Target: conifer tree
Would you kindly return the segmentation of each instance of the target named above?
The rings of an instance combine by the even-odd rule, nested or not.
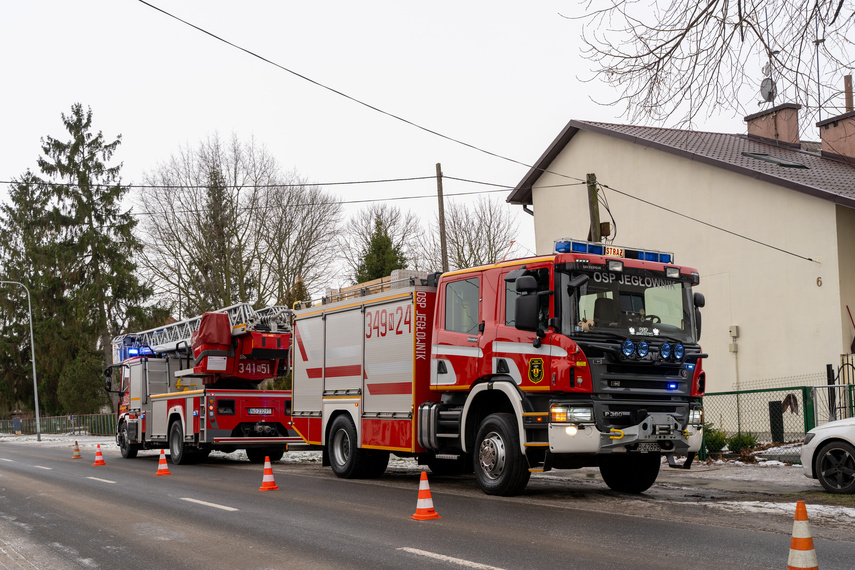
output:
[[[402,269],[406,267],[406,260],[400,248],[394,246],[392,239],[383,221],[379,217],[375,219],[374,230],[368,245],[361,258],[355,277],[357,284],[388,276],[396,269]]]

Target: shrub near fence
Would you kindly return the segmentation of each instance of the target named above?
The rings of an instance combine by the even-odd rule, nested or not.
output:
[[[115,433],[116,419],[114,414],[94,414],[90,415],[78,415],[47,417],[40,417],[40,433],[45,434],[61,434],[70,433],[82,435],[99,435],[110,436]],[[21,419],[21,434],[36,434],[36,420],[32,418]],[[0,433],[15,433],[15,420],[0,420]]]
[[[714,393],[708,393],[703,397],[705,422],[718,430],[723,430],[729,435],[740,433],[751,433],[755,435],[759,443],[768,443],[801,440],[806,432],[815,426],[814,407],[810,386],[794,387]]]

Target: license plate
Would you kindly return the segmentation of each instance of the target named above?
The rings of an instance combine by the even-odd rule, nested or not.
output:
[[[248,415],[269,415],[273,413],[273,408],[248,408]]]
[[[638,443],[638,451],[643,453],[652,452],[660,452],[660,445],[657,443]]]

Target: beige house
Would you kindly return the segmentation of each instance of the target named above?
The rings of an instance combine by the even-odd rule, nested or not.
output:
[[[508,201],[534,212],[537,253],[551,253],[555,239],[566,238],[586,239],[590,228],[586,175],[593,172],[600,184],[600,217],[613,223],[609,240],[618,245],[674,252],[676,263],[697,268],[701,276],[699,290],[706,296],[701,345],[710,356],[704,363],[708,392],[826,383],[826,363],[839,367],[842,354],[849,354],[855,333],[848,310],[855,316],[855,111],[818,123],[822,143],[801,144],[798,136],[798,105],[787,104],[747,117],[748,134],[721,134],[571,120],[509,196]]]

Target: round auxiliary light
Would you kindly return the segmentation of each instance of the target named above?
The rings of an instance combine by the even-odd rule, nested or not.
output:
[[[625,357],[631,357],[635,352],[636,347],[634,343],[630,340],[626,340],[622,345],[622,352]]]
[[[683,358],[685,354],[685,350],[683,345],[681,344],[676,344],[674,348],[674,357],[678,360],[682,359]]]
[[[670,358],[672,352],[672,348],[670,344],[666,342],[661,345],[660,350],[660,354],[661,358],[666,359]]]
[[[637,350],[639,357],[643,358],[647,356],[649,352],[649,344],[645,341],[641,341],[638,345]]]

